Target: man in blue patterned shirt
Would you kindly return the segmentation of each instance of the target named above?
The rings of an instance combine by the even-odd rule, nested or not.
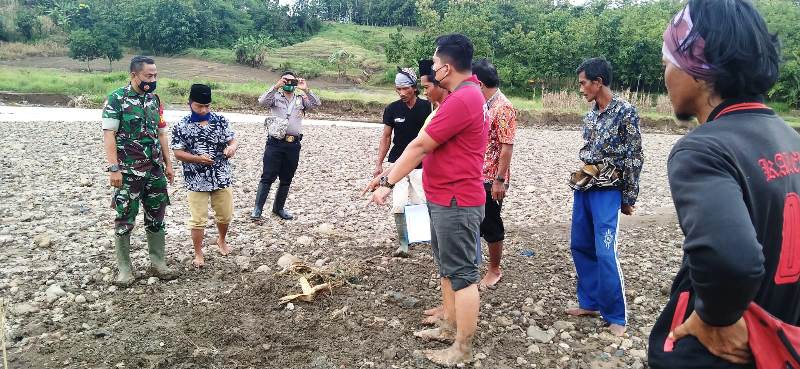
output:
[[[585,143],[578,155],[584,165],[571,177],[570,186],[575,189],[571,236],[571,249],[577,273],[577,283],[578,307],[566,309],[567,314],[578,316],[601,316],[610,326],[611,332],[619,336],[624,334],[627,321],[627,312],[624,291],[624,282],[617,254],[617,236],[620,212],[632,216],[639,189],[639,177],[643,162],[638,114],[634,106],[612,93],[609,87],[612,76],[611,66],[605,59],[593,58],[584,62],[577,70],[581,93],[590,102],[594,102],[593,107],[584,118],[583,136]]]
[[[184,182],[188,191],[189,208],[191,217],[187,223],[191,233],[195,254],[193,265],[198,268],[204,266],[203,247],[204,230],[207,224],[209,200],[214,211],[219,235],[216,242],[222,255],[228,255],[230,251],[225,239],[233,212],[231,166],[229,159],[234,156],[238,146],[234,133],[223,116],[210,112],[211,90],[209,86],[198,84],[191,85],[189,104],[192,113],[186,116],[173,128],[171,146],[177,159],[183,163]]]

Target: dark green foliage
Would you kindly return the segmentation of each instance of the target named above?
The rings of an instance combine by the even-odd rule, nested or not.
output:
[[[104,24],[94,29],[94,34],[98,45],[100,56],[109,61],[109,70],[111,70],[113,61],[120,60],[123,55],[122,48],[120,42],[120,36],[116,29],[114,29],[110,24]]]
[[[76,30],[71,33],[69,39],[69,54],[71,58],[83,61],[87,63],[87,70],[91,70],[89,62],[102,56],[96,35],[87,30]]]
[[[398,25],[411,26],[416,25],[416,4],[414,0],[298,0],[297,3],[323,20],[330,21],[353,23],[362,25],[383,26],[394,26]],[[439,1],[443,3],[446,7],[446,1]]]
[[[800,23],[800,2],[789,0],[765,0],[757,2],[758,8],[766,18],[770,31],[776,33],[781,41],[784,63],[781,68],[780,79],[770,94],[770,98],[786,102],[795,109],[800,108],[800,33],[797,32],[797,28]]]
[[[22,9],[16,13],[16,25],[17,31],[25,41],[31,41],[36,39],[41,33],[41,23],[36,14],[36,13],[26,9]]]
[[[133,2],[119,3],[120,11],[124,16],[120,19],[124,26],[123,37],[130,43],[145,51],[157,54],[173,54],[198,44],[198,32],[200,25],[197,12],[190,0],[140,0]]]
[[[234,47],[237,63],[248,65],[255,68],[261,67],[269,51],[277,47],[279,43],[267,36],[246,36],[241,38],[235,43]]]
[[[431,57],[434,39],[441,34],[456,32],[467,34],[475,43],[475,57],[489,57],[497,66],[506,91],[529,95],[534,89],[575,89],[575,67],[586,58],[601,56],[611,61],[614,67],[613,88],[639,90],[646,92],[664,92],[661,64],[661,35],[668,20],[684,5],[682,0],[587,0],[583,5],[575,6],[564,0],[298,0],[289,5],[281,5],[278,0],[26,0],[12,13],[0,15],[0,41],[34,40],[42,35],[42,16],[46,16],[72,40],[79,58],[91,57],[91,44],[97,50],[95,58],[113,60],[121,56],[123,46],[157,54],[176,54],[188,48],[233,48],[241,63],[259,66],[259,58],[272,48],[295,44],[308,39],[320,31],[323,21],[392,26],[417,26],[421,32],[410,33],[399,27],[382,47],[390,64],[415,65],[418,59]],[[771,31],[777,33],[782,43],[783,64],[779,81],[769,96],[800,108],[800,41],[800,0],[757,0],[756,4],[766,19]],[[325,60],[301,62],[304,66],[310,63],[331,64]]]
[[[386,60],[390,63],[398,63],[402,62],[405,55],[408,54],[408,50],[409,48],[404,35],[402,27],[397,27],[396,31],[390,35],[390,39],[388,44],[385,47]]]
[[[25,40],[35,39],[41,27],[38,16],[43,14],[51,18],[54,24],[68,33],[77,30],[85,30],[95,33],[100,26],[105,32],[109,23],[118,35],[118,44],[141,50],[146,53],[163,54],[177,54],[188,48],[231,48],[242,36],[265,35],[285,46],[309,39],[321,29],[322,23],[303,0],[292,6],[280,5],[277,0],[139,0],[130,2],[113,0],[28,0],[15,17],[13,33]],[[9,39],[12,35],[8,32],[0,32],[0,39]]]

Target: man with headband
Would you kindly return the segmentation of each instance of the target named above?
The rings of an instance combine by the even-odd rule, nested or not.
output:
[[[639,118],[636,108],[628,102],[612,93],[609,87],[612,79],[611,65],[604,59],[594,58],[585,61],[577,70],[580,90],[588,102],[594,102],[592,109],[585,115],[583,133],[584,144],[578,155],[582,163],[580,168],[572,174],[569,184],[574,191],[574,196],[571,235],[571,250],[577,275],[577,288],[578,306],[566,310],[567,314],[575,316],[601,316],[607,322],[612,333],[620,337],[624,334],[627,322],[627,309],[624,291],[624,281],[617,254],[619,214],[632,215],[639,191],[639,176],[643,163]]]
[[[416,138],[426,119],[431,114],[431,105],[429,101],[418,98],[417,78],[413,70],[409,68],[399,68],[395,80],[396,91],[400,99],[390,104],[385,108],[383,116],[384,129],[379,144],[378,155],[375,166],[373,177],[378,177],[384,171],[383,162],[388,152],[388,163],[394,163],[411,141]],[[396,227],[399,246],[393,255],[397,257],[409,257],[409,244],[404,209],[407,204],[421,204],[425,202],[425,195],[422,185],[422,163],[395,184],[392,193],[393,202],[392,207]],[[390,142],[392,146],[390,151]]]
[[[663,55],[665,82],[676,116],[680,119],[697,118],[700,126],[677,142],[668,158],[668,174],[673,198],[681,227],[685,236],[683,264],[674,281],[669,301],[653,328],[649,340],[649,363],[652,368],[754,368],[748,342],[755,338],[742,316],[753,301],[776,318],[793,325],[800,324],[800,181],[800,136],[763,103],[763,97],[778,79],[780,58],[777,37],[769,33],[764,20],[751,3],[745,0],[690,0],[687,6],[673,18],[664,34]]]

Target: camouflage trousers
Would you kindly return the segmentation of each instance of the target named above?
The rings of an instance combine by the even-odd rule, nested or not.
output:
[[[127,235],[133,230],[141,202],[144,209],[144,223],[148,232],[159,232],[165,229],[164,217],[169,200],[167,189],[167,179],[162,169],[157,166],[142,176],[123,173],[123,182],[121,188],[116,189],[112,202],[112,207],[116,209],[115,228],[115,233],[120,236]]]

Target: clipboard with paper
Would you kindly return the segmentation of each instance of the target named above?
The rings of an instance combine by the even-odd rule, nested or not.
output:
[[[417,205],[405,205],[404,212],[406,222],[408,238],[408,243],[427,242],[431,241],[430,219],[427,204],[419,204]]]

